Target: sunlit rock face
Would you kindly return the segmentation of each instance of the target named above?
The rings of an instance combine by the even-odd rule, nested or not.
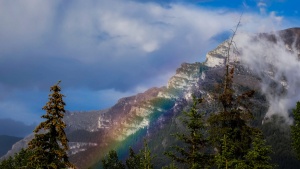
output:
[[[223,66],[225,63],[225,59],[227,55],[228,49],[228,42],[226,41],[221,44],[215,49],[207,53],[206,58],[206,60],[204,64],[209,67]]]
[[[198,85],[199,76],[201,63],[195,63],[191,64],[187,63],[183,63],[180,68],[179,67],[176,71],[176,74],[172,77],[171,78],[168,82],[167,88],[172,88],[182,90],[189,90],[189,88],[194,87]]]
[[[88,149],[88,148],[97,146],[97,143],[93,143],[81,142],[69,142],[69,150],[68,155],[71,156],[69,155],[74,155],[80,152],[85,151]]]
[[[102,124],[102,127],[105,127],[105,123],[107,119],[103,123],[101,120],[102,115],[108,111],[106,110],[101,110],[99,111],[80,112],[67,112],[64,118],[64,121],[67,125],[67,130],[73,131],[76,130],[85,130],[90,132],[94,132],[99,130],[99,123]],[[108,121],[107,121],[108,124],[110,122]],[[100,119],[100,123],[99,121]]]

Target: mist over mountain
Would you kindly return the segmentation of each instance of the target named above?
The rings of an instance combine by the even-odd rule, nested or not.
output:
[[[168,82],[167,86],[159,87],[154,87],[144,92],[133,96],[122,98],[111,108],[104,110],[85,112],[67,112],[64,119],[67,125],[66,133],[69,139],[70,151],[69,150],[70,160],[79,168],[86,168],[90,167],[97,168],[101,167],[100,161],[109,150],[116,149],[122,159],[128,154],[128,147],[132,146],[135,150],[139,149],[144,138],[148,140],[152,153],[156,154],[155,163],[155,168],[159,168],[169,162],[162,159],[164,153],[175,140],[170,134],[184,130],[183,124],[179,121],[183,110],[187,109],[193,95],[204,98],[205,102],[201,110],[207,116],[217,111],[219,107],[215,97],[218,93],[216,86],[223,82],[225,70],[224,65],[228,49],[228,42],[226,41],[207,53],[205,63],[184,63],[177,69],[175,74]],[[246,33],[239,33],[235,38],[236,50],[230,50],[230,64],[235,68],[234,77],[234,89],[239,93],[249,90],[255,90],[255,94],[251,101],[253,107],[252,112],[255,118],[251,125],[261,128],[266,136],[267,142],[276,148],[272,160],[279,163],[279,168],[297,168],[300,164],[291,150],[289,139],[289,125],[293,120],[289,113],[291,108],[295,106],[296,101],[300,100],[300,96],[297,92],[300,87],[300,59],[300,28],[292,28],[276,32],[251,35]],[[30,135],[15,144],[12,149],[3,158],[8,157],[27,145],[28,141],[34,136]],[[283,148],[285,151],[280,152]]]

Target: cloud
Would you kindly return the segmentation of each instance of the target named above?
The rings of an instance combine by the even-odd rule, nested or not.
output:
[[[163,5],[168,5],[174,3],[193,3],[206,2],[215,1],[213,0],[131,0],[134,1],[142,3],[155,3]]]
[[[263,0],[261,0],[257,2],[257,7],[259,8],[260,12],[260,14],[265,15],[269,15],[269,19],[270,17],[275,23],[276,24],[281,24],[283,20],[283,16],[279,16],[277,11],[272,11],[268,12],[268,9],[269,5]]]
[[[236,43],[241,53],[241,61],[246,65],[256,74],[261,78],[261,91],[265,94],[267,99],[269,103],[269,108],[266,117],[269,117],[275,114],[278,114],[284,117],[289,123],[292,120],[289,117],[289,110],[295,107],[295,103],[300,100],[300,96],[298,92],[297,92],[300,86],[300,63],[298,58],[299,52],[294,46],[288,46],[284,43],[279,34],[275,33],[277,39],[277,43],[271,42],[265,38],[258,38],[255,40],[253,40],[253,35],[245,34],[239,34],[236,38]]]
[[[0,30],[1,41],[0,39],[1,47],[1,59],[3,56],[3,54],[7,53],[13,50],[18,50],[21,48],[25,49],[26,48],[33,45],[38,45],[41,41],[41,36],[51,28],[51,20],[54,18],[53,13],[55,6],[54,2],[47,1],[43,2],[36,0],[30,0],[26,1],[18,0],[15,1],[3,0],[0,4],[1,11],[0,12],[1,17],[0,18]]]
[[[161,74],[169,73],[168,67],[173,69],[183,61],[192,61],[205,51],[207,46],[205,42],[216,34],[230,28],[236,20],[233,20],[235,14],[222,15],[215,12],[178,5],[174,5],[168,9],[156,4],[144,4],[135,2],[115,1],[104,0],[100,1],[75,1],[71,3],[60,3],[56,1],[48,1],[44,4],[39,5],[37,1],[32,0],[22,7],[22,1],[2,1],[0,23],[1,23],[0,32],[5,38],[1,38],[0,45],[6,50],[1,50],[1,67],[5,70],[0,73],[1,85],[8,88],[30,88],[34,87],[45,89],[60,79],[69,87],[85,87],[95,90],[103,90],[112,88],[121,91],[130,90],[145,82],[146,78],[151,78]],[[205,20],[206,24],[201,23]]]
[[[282,21],[283,20],[283,16],[278,16],[275,11],[271,11],[273,12],[270,12],[270,18],[274,20],[276,23],[276,24],[280,24]]]
[[[183,62],[205,61],[205,53],[214,48],[226,36],[228,31],[235,26],[241,13],[229,10],[219,9],[207,9],[186,3],[170,2],[167,6],[152,2],[143,3],[139,1],[121,0],[102,0],[96,1],[90,0],[82,1],[78,0],[70,1],[46,0],[42,2],[38,0],[29,0],[25,2],[21,0],[1,0],[0,5],[0,66],[2,70],[0,74],[0,106],[2,110],[0,118],[12,118],[20,120],[23,116],[27,118],[21,121],[37,120],[43,112],[40,108],[46,103],[49,87],[62,79],[62,88],[70,98],[67,103],[69,109],[75,108],[100,109],[113,104],[118,98],[128,94],[133,94],[149,87],[166,85],[169,77],[175,73],[175,69]],[[285,22],[284,18],[279,19],[276,14],[263,16],[253,13],[244,13],[242,20],[242,31],[258,32],[264,30],[277,29],[281,28],[281,24],[274,24],[275,20]],[[76,106],[78,102],[75,98],[77,94],[81,96],[95,98],[94,102],[90,104],[90,108],[85,104],[81,107]],[[102,104],[108,93],[115,97]]]
[[[261,1],[260,0],[257,4],[257,6],[259,9],[261,14],[266,14],[266,10],[267,4],[265,2]]]
[[[32,90],[26,91],[10,91],[6,93],[2,94],[1,100],[0,103],[0,119],[3,118],[12,119],[25,122],[28,125],[34,122],[40,122],[42,119],[39,117],[46,112],[41,108],[46,104],[47,100],[48,94],[49,93],[36,90]]]

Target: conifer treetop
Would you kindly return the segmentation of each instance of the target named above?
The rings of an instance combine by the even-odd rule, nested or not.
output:
[[[66,125],[63,120],[64,115],[65,111],[64,106],[66,105],[63,99],[64,95],[60,93],[61,89],[59,85],[60,81],[52,87],[50,89],[49,99],[45,106],[42,109],[46,111],[46,114],[41,117],[46,120],[39,124],[34,131],[35,133],[35,138],[28,143],[29,149],[33,151],[33,155],[30,157],[30,161],[29,166],[35,168],[65,168],[67,167],[74,168],[74,165],[69,162],[66,150],[69,150],[68,144],[68,140],[65,133],[64,129]]]

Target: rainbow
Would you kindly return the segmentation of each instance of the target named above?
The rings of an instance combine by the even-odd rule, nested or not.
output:
[[[90,153],[84,155],[83,163],[79,168],[85,168],[100,169],[102,165],[101,161],[110,150],[116,150],[120,159],[124,161],[129,153],[129,146],[136,150],[140,149],[143,143],[143,140],[147,135],[148,130],[152,123],[156,121],[161,115],[165,113],[173,107],[175,103],[174,99],[171,102],[164,98],[159,99],[155,98],[149,101],[151,105],[151,111],[148,112],[147,116],[143,117],[136,115],[140,112],[134,112],[135,116],[131,113],[125,113],[125,115],[116,119],[113,119],[113,125],[104,133],[98,133],[102,136],[99,136],[101,144],[94,147]],[[131,126],[135,126],[138,121],[140,126],[138,128],[130,127]]]

